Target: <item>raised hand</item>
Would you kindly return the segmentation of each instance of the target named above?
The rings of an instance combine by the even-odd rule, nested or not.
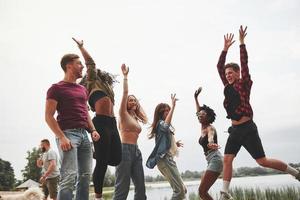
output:
[[[202,89],[202,87],[200,87],[195,91],[194,96],[194,98],[197,99],[198,95],[201,93]]]
[[[247,32],[247,25],[243,30],[243,26],[241,24],[239,31],[239,36],[240,44],[244,44],[244,38],[245,38],[247,34],[246,30]]]
[[[125,77],[128,75],[129,71],[129,67],[128,67],[124,64],[122,64],[121,68],[122,72]]]
[[[236,41],[234,39],[233,41],[234,35],[235,34],[229,33],[231,34],[226,33],[228,34],[224,35],[224,49],[222,50],[227,51],[228,51],[229,47]]]
[[[73,40],[77,43],[78,47],[82,47],[83,45],[83,40],[78,40],[72,37]]]
[[[171,94],[172,106],[173,107],[175,107],[176,103],[176,101],[178,101],[177,97],[176,99],[176,94]]]

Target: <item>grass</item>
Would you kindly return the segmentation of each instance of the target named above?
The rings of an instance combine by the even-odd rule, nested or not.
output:
[[[282,187],[284,188],[276,189],[270,189],[262,190],[258,188],[243,189],[241,188],[233,188],[230,192],[234,199],[235,200],[300,200],[300,187],[296,188],[294,187]],[[191,200],[199,200],[199,198],[197,194],[193,193],[190,193],[188,199]],[[215,199],[219,199],[219,195],[216,195]]]
[[[270,189],[262,190],[259,188],[253,188],[245,189],[237,187],[234,187],[230,192],[234,199],[235,200],[300,200],[300,187],[283,187],[279,189]],[[107,187],[103,189],[103,194],[105,199],[107,200],[111,200],[112,198],[113,193],[114,189],[113,187]],[[191,193],[187,196],[189,200],[199,200],[199,195],[195,193]],[[90,199],[93,199],[94,195],[92,188],[90,194]],[[218,193],[214,198],[215,199],[219,199]],[[168,198],[164,196],[163,200],[168,200]],[[151,200],[151,197],[148,197],[149,200]]]

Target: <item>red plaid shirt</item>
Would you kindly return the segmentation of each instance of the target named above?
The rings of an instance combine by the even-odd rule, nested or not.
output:
[[[233,115],[228,112],[228,106],[230,103],[228,99],[226,96],[223,104],[226,110],[228,115],[227,118],[238,120],[243,116],[247,116],[251,118],[253,117],[253,111],[250,104],[250,95],[252,83],[253,83],[250,76],[248,66],[248,57],[246,47],[245,45],[240,45],[240,54],[241,72],[242,78],[239,79],[235,81],[232,85],[235,91],[239,94],[239,100],[236,100],[240,103],[235,107],[234,113]],[[224,67],[226,59],[227,52],[226,51],[222,51],[217,66],[218,71],[221,79],[225,87],[224,90],[225,93],[226,88],[231,86],[230,85],[225,76],[225,71]],[[235,117],[232,115],[238,116],[240,117]]]

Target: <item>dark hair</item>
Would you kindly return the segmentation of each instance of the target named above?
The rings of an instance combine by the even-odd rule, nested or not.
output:
[[[200,107],[200,112],[202,109],[205,113],[206,111],[207,120],[210,124],[214,122],[216,117],[216,115],[213,109],[212,109],[204,104],[202,104],[204,105]]]
[[[40,141],[43,143],[47,143],[46,144],[50,145],[50,143],[48,139],[44,139]]]
[[[117,76],[112,74],[99,69],[97,69],[97,77],[102,81],[105,83],[106,83],[111,86],[115,85],[113,84],[117,82],[118,82],[116,78],[116,77]],[[86,73],[82,79],[81,78],[80,84],[86,87],[87,87],[87,76]]]
[[[74,61],[74,60],[79,58],[79,56],[75,54],[65,54],[61,59],[60,65],[61,63],[61,68],[62,68],[65,73],[66,71],[66,65],[71,62]]]
[[[240,69],[239,65],[236,63],[230,62],[232,63],[228,63],[224,66],[224,70],[228,69],[226,68],[231,68],[236,72],[238,72]]]
[[[157,105],[155,109],[153,121],[150,128],[151,128],[151,132],[148,134],[148,138],[151,139],[154,137],[155,137],[155,131],[158,121],[163,119],[163,115],[166,108],[170,109],[170,106],[168,104],[164,103],[161,103]]]

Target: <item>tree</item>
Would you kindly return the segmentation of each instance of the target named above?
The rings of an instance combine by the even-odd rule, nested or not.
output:
[[[15,177],[13,168],[12,167],[10,162],[3,160],[0,157],[0,191],[3,190],[9,190],[13,189],[15,181]]]
[[[31,179],[35,181],[39,182],[39,180],[41,176],[41,168],[37,167],[36,165],[36,161],[41,155],[41,151],[38,149],[34,147],[32,150],[32,151],[33,152],[27,151],[27,165],[26,165],[24,170],[22,170],[23,177],[23,181],[25,181],[29,179]]]

